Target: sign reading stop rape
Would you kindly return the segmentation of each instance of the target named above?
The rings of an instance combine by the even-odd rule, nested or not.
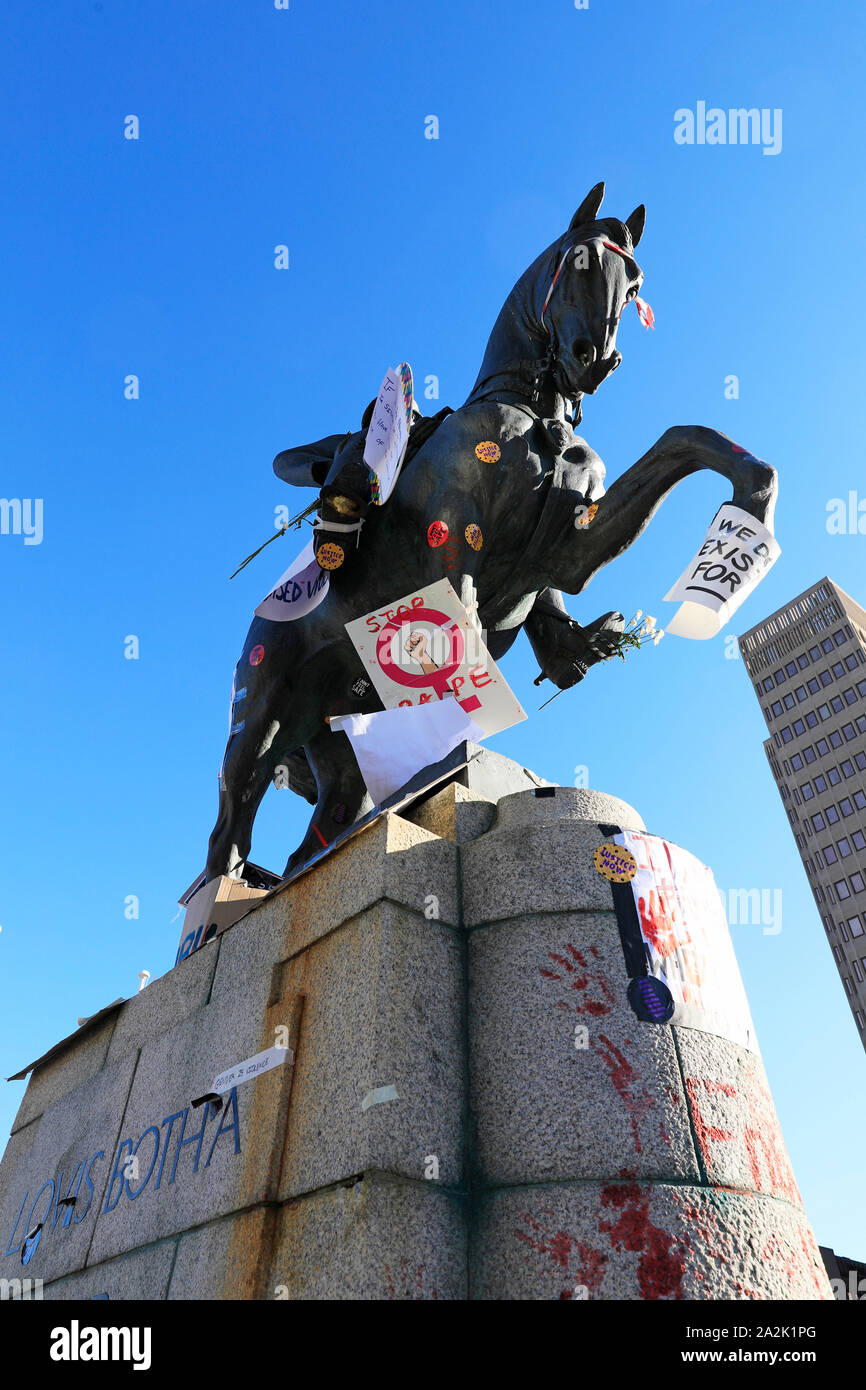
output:
[[[417,705],[452,696],[488,737],[526,719],[527,715],[507,684],[448,580],[440,580],[400,599],[387,607],[347,623],[345,629],[363,662],[368,675],[386,708]]]

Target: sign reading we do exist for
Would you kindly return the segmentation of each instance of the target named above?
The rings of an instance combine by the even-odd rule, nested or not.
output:
[[[680,601],[680,607],[667,627],[668,633],[698,640],[714,636],[753,591],[781,553],[778,543],[769,529],[747,512],[731,503],[726,503],[718,511],[696,556],[667,594],[664,601]]]
[[[448,580],[443,579],[395,601],[392,605],[347,623],[345,628],[386,708],[424,704],[452,696],[487,736],[497,733],[528,717],[491,657],[479,632]]]

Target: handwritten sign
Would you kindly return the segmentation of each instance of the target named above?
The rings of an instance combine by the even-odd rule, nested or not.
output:
[[[295,559],[274,588],[255,610],[257,616],[273,621],[282,622],[294,620],[305,615],[317,607],[327,595],[329,584],[329,575],[321,569],[315,558],[312,540]]]
[[[726,503],[718,511],[697,554],[676,583],[665,596],[665,602],[680,601],[681,606],[666,629],[668,633],[698,640],[713,637],[754,590],[782,552],[772,533],[759,521],[747,512],[731,503]]]
[[[449,581],[443,579],[398,599],[384,609],[366,615],[346,624],[346,631],[363,662],[368,676],[387,709],[406,707],[452,696],[487,736],[498,733],[527,717],[488,651],[480,633],[464,609]]]
[[[248,1080],[254,1079],[265,1072],[294,1059],[292,1049],[275,1046],[244,1061],[218,1075],[212,1086],[212,1092],[219,1095]]]
[[[405,456],[413,407],[413,382],[411,368],[405,361],[396,369],[388,369],[379,391],[365,440],[364,460],[372,472],[371,485],[373,501],[379,505],[383,505],[392,492]]]

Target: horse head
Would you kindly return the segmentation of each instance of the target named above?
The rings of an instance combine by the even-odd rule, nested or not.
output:
[[[578,207],[566,231],[537,258],[518,281],[504,305],[492,333],[472,399],[491,393],[498,388],[513,389],[518,376],[529,382],[528,368],[535,367],[535,388],[544,375],[558,396],[577,403],[584,393],[592,394],[622,360],[615,343],[622,311],[637,295],[644,276],[633,256],[645,226],[645,209],[641,204],[624,220],[597,217],[604,194],[604,183],[598,183]]]

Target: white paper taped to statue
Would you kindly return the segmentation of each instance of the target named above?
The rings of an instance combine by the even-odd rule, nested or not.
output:
[[[368,714],[355,714],[330,718],[331,732],[342,731],[349,737],[362,775],[374,804],[380,804],[406,784],[420,770],[443,759],[463,740],[479,742],[486,734],[461,707],[455,698],[449,698],[417,706],[394,708]]]
[[[254,610],[257,616],[273,621],[290,621],[306,615],[320,604],[328,592],[329,576],[316,562],[312,540],[295,559],[270,593]]]
[[[680,601],[680,606],[666,629],[668,633],[696,640],[704,640],[716,635],[760,582],[782,552],[771,531],[747,512],[731,503],[725,503],[718,511],[696,556],[664,598],[666,602]]]

